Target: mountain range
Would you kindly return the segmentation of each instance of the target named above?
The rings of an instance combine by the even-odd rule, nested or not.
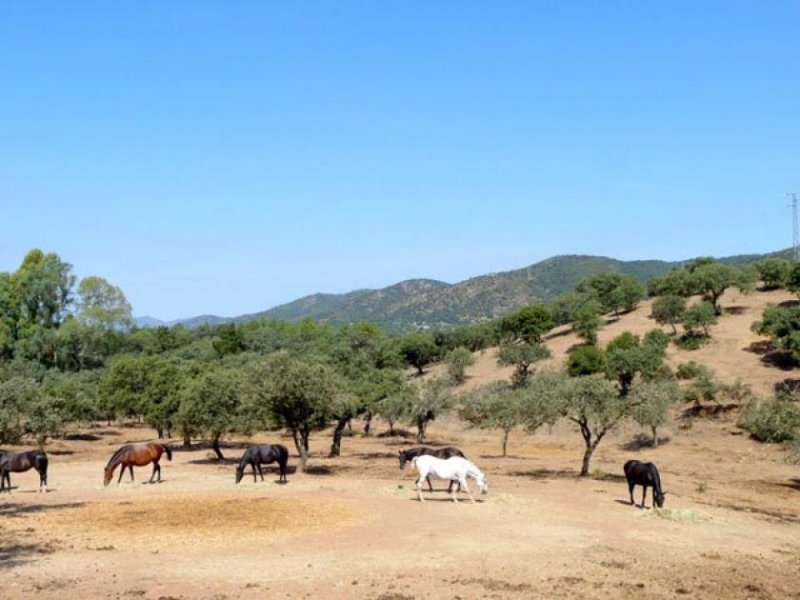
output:
[[[644,283],[688,262],[651,260],[622,261],[606,257],[579,255],[563,255],[550,258],[521,269],[479,276],[454,284],[428,279],[411,279],[380,289],[362,289],[342,294],[315,294],[259,312],[230,318],[206,315],[166,322],[150,317],[137,317],[134,322],[141,327],[170,326],[179,324],[192,328],[205,324],[216,325],[229,322],[240,323],[256,319],[295,321],[311,318],[338,324],[357,321],[373,322],[390,331],[399,331],[415,328],[472,324],[500,316],[537,301],[548,300],[573,289],[583,279],[600,273],[615,272],[632,275]],[[769,256],[790,257],[791,251],[785,250],[763,255],[740,255],[721,258],[721,262],[743,264]]]

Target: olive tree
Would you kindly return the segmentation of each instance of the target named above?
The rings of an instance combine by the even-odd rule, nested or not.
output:
[[[428,424],[452,407],[452,397],[449,388],[444,380],[437,378],[433,378],[428,381],[413,385],[407,409],[407,417],[412,425],[417,426],[417,442],[424,442],[426,432]]]
[[[651,430],[653,439],[653,447],[657,447],[659,443],[658,428],[662,426],[667,422],[670,408],[681,399],[681,391],[675,379],[660,379],[649,381],[644,380],[637,383],[632,389],[631,395],[633,400],[632,417],[634,421],[643,427],[647,427]]]
[[[527,384],[532,372],[531,368],[536,363],[550,357],[551,353],[547,347],[539,343],[524,343],[508,343],[501,346],[498,352],[498,364],[501,366],[514,366],[515,370],[512,376],[512,383],[513,387],[523,387]]]

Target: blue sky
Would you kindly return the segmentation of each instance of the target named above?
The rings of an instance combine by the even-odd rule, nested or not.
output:
[[[137,314],[169,319],[207,313],[229,316],[260,310],[316,291],[341,292],[422,276],[453,282],[483,273],[520,267],[560,253],[591,253],[626,259],[669,259],[768,251],[792,244],[787,192],[800,191],[800,2],[551,2],[315,2],[311,3],[223,2],[50,3],[4,2],[0,8],[0,215],[0,270],[15,270],[30,247],[58,252],[80,276],[98,275],[123,288]]]

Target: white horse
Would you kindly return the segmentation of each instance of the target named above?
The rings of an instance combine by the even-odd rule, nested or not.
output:
[[[412,459],[412,464],[419,474],[416,484],[419,501],[424,502],[422,494],[422,483],[430,475],[446,480],[459,482],[462,489],[467,492],[471,501],[476,502],[467,485],[466,477],[472,477],[483,495],[488,493],[488,485],[486,477],[474,464],[464,458],[455,456],[447,459],[442,459],[429,455],[422,455]],[[451,496],[454,502],[458,501],[455,492],[451,490]]]

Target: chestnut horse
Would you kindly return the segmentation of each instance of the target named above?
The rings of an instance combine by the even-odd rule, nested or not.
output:
[[[25,452],[0,452],[0,492],[4,491],[7,484],[7,491],[11,492],[10,472],[25,472],[32,468],[38,472],[40,477],[40,482],[39,491],[47,492],[47,480],[48,458],[46,452],[39,450],[34,450]]]
[[[155,442],[142,442],[144,443],[128,444],[123,446],[114,453],[105,468],[104,486],[107,486],[110,482],[117,466],[122,465],[117,483],[120,483],[126,468],[130,469],[131,480],[134,481],[133,466],[144,466],[152,462],[153,470],[149,482],[153,483],[153,478],[158,474],[158,481],[161,481],[159,461],[163,453],[166,453],[168,460],[172,460],[172,451],[168,446]]]

